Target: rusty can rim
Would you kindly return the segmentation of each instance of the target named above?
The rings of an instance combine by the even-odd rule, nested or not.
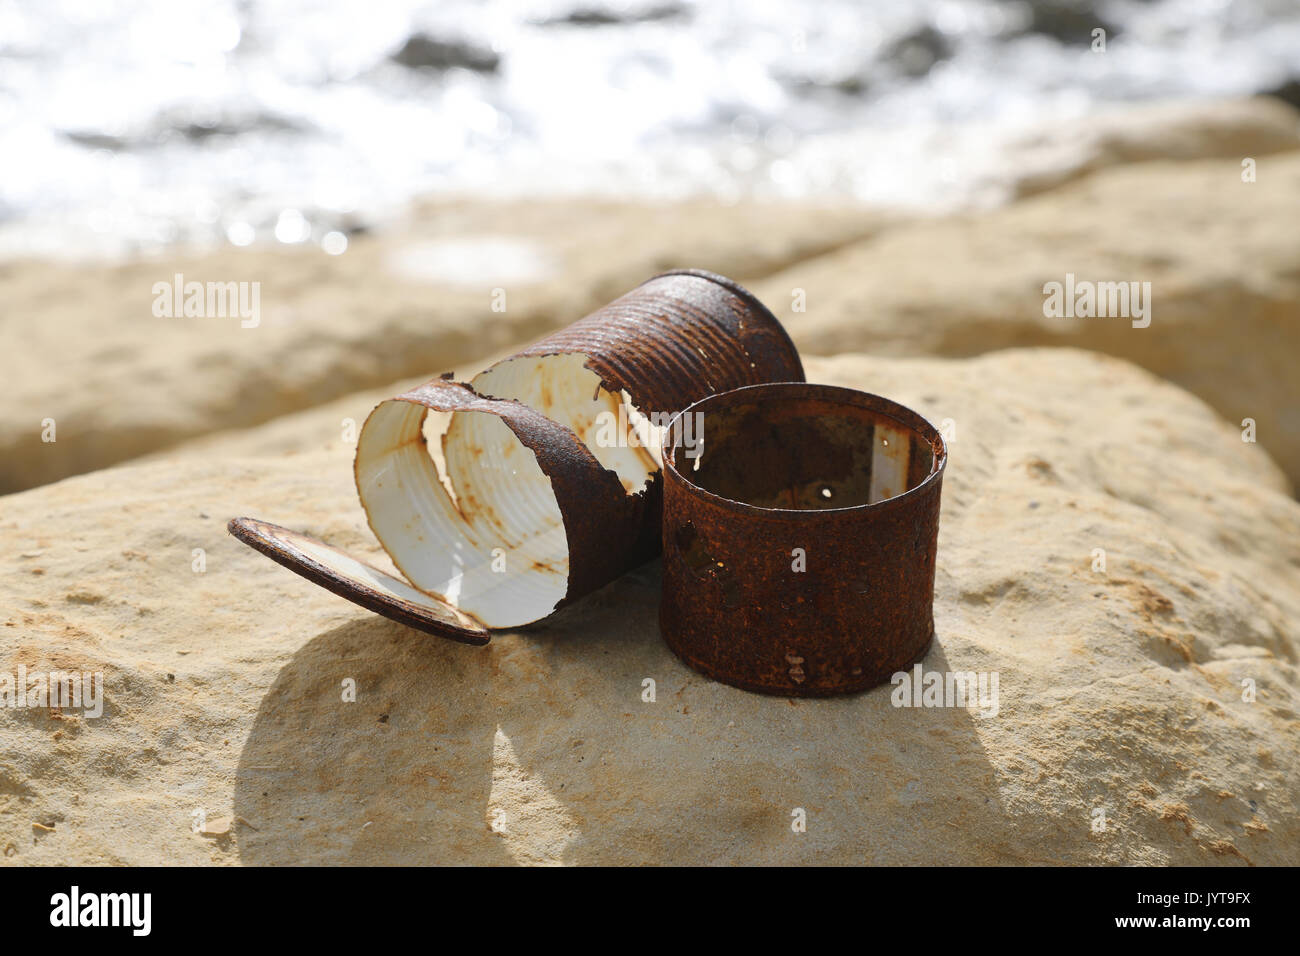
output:
[[[692,404],[673,417],[664,431],[660,449],[664,472],[670,472],[692,494],[754,517],[778,517],[784,520],[800,515],[810,519],[843,513],[886,510],[911,497],[918,496],[941,479],[947,464],[947,446],[942,434],[924,416],[902,404],[876,394],[843,386],[791,381],[743,386],[708,396]],[[902,493],[879,501],[834,508],[800,509],[764,507],[725,497],[705,489],[676,467],[673,436],[680,431],[679,420],[710,403],[723,402],[722,408],[730,407],[752,394],[783,392],[791,398],[827,400],[880,413],[917,432],[931,445],[934,461],[930,473],[913,487]]]

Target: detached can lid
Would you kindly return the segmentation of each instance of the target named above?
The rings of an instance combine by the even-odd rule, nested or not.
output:
[[[228,531],[236,538],[285,567],[332,592],[374,612],[419,630],[463,643],[482,646],[490,642],[490,631],[482,623],[439,597],[413,588],[410,584],[312,536],[253,518],[241,517],[229,521]]]

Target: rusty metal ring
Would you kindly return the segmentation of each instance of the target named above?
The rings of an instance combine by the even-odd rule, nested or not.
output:
[[[846,388],[799,383],[753,385],[703,398],[675,417],[664,439],[663,582],[660,623],[665,641],[681,660],[706,676],[750,691],[791,696],[826,696],[860,691],[884,682],[925,655],[933,636],[932,610],[942,475],[948,458],[944,438],[916,412],[882,397]]]

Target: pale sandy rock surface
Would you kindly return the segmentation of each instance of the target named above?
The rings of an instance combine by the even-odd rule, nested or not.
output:
[[[233,514],[259,515],[375,555],[350,480],[350,455],[336,422],[350,401],[167,455],[0,499],[0,662],[105,671],[108,709],[98,721],[34,710],[0,710],[0,843],[8,863],[826,862],[1256,864],[1300,862],[1300,629],[1300,509],[1277,466],[1195,398],[1121,361],[1076,351],[1037,349],[959,360],[843,357],[808,361],[810,378],[883,392],[954,430],[944,492],[936,603],[937,638],[924,667],[999,672],[999,715],[891,707],[889,688],[846,699],[798,702],[760,697],[708,681],[676,662],[657,635],[658,568],[647,566],[529,632],[499,635],[486,649],[449,644],[374,616],[304,581],[229,538],[223,524]],[[234,821],[230,834],[206,837],[189,830],[194,809]],[[807,810],[807,833],[791,832],[794,808]],[[341,702],[342,681],[356,680],[357,702]],[[192,549],[206,549],[206,572],[192,571]],[[657,681],[657,702],[642,702],[644,679]],[[1105,807],[1108,829],[1093,832],[1095,808]],[[1259,688],[1253,704],[1241,699],[1246,678]],[[1106,550],[1106,572],[1093,571],[1095,548]]]
[[[1177,101],[1120,107],[1085,118],[1065,118],[1026,132],[1013,141],[1010,155],[1001,162],[1000,178],[1013,180],[1012,193],[1021,196],[1044,191],[1106,167],[1144,161],[1225,158],[1239,162],[1246,157],[1254,158],[1300,149],[1300,114],[1283,101],[1269,97],[1215,101]]]
[[[887,220],[855,210],[782,205],[724,205],[700,202],[661,207],[593,201],[486,204],[463,202],[427,204],[408,229],[386,238],[356,238],[345,255],[332,258],[317,248],[236,250],[101,266],[35,262],[0,263],[0,334],[15,346],[0,352],[0,493],[24,489],[151,452],[215,430],[252,425],[405,376],[427,376],[570,323],[659,271],[684,266],[706,268],[742,279],[766,274],[875,232]],[[155,317],[153,286],[179,275],[187,282],[259,282],[260,325],[244,329],[238,317]],[[42,448],[42,421],[55,420],[57,443]]]
[[[1232,423],[1254,418],[1258,438],[1295,482],[1300,476],[1300,151],[1258,158],[1256,183],[1243,183],[1238,160],[1138,163],[1115,167],[1055,190],[985,214],[901,225],[862,242],[798,264],[755,284],[754,291],[775,311],[805,354],[869,351],[876,354],[962,356],[1024,345],[1072,346],[1100,351],[1130,360],[1200,396]],[[1044,284],[1066,281],[1067,272],[1089,282],[1150,282],[1150,326],[1137,328],[1125,317],[1058,318],[1044,316]]]

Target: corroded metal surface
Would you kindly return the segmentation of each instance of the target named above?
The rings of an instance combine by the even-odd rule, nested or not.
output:
[[[824,696],[859,691],[885,681],[924,656],[933,635],[932,608],[941,484],[947,454],[942,436],[919,415],[887,399],[849,389],[805,384],[770,384],[743,388],[705,399],[683,412],[702,416],[704,452],[697,462],[685,457],[670,433],[664,445],[664,544],[661,630],[668,645],[686,664],[715,679],[752,691],[791,696]]]
[[[521,358],[577,353],[587,357],[585,365],[598,375],[604,388],[614,393],[626,392],[639,412],[666,421],[688,406],[708,396],[752,384],[806,381],[799,354],[784,327],[753,294],[733,280],[702,270],[676,270],[657,275],[599,310],[519,351],[498,365]],[[657,474],[641,493],[645,501],[645,525],[639,535],[657,550],[661,531],[662,476]]]
[[[733,280],[700,270],[677,270],[655,276],[608,305],[516,353],[514,358],[576,352],[588,356],[587,366],[597,373],[609,391],[627,390],[634,404],[643,412],[675,413],[706,396],[751,384],[805,380],[798,353],[783,327],[759,300]]]

